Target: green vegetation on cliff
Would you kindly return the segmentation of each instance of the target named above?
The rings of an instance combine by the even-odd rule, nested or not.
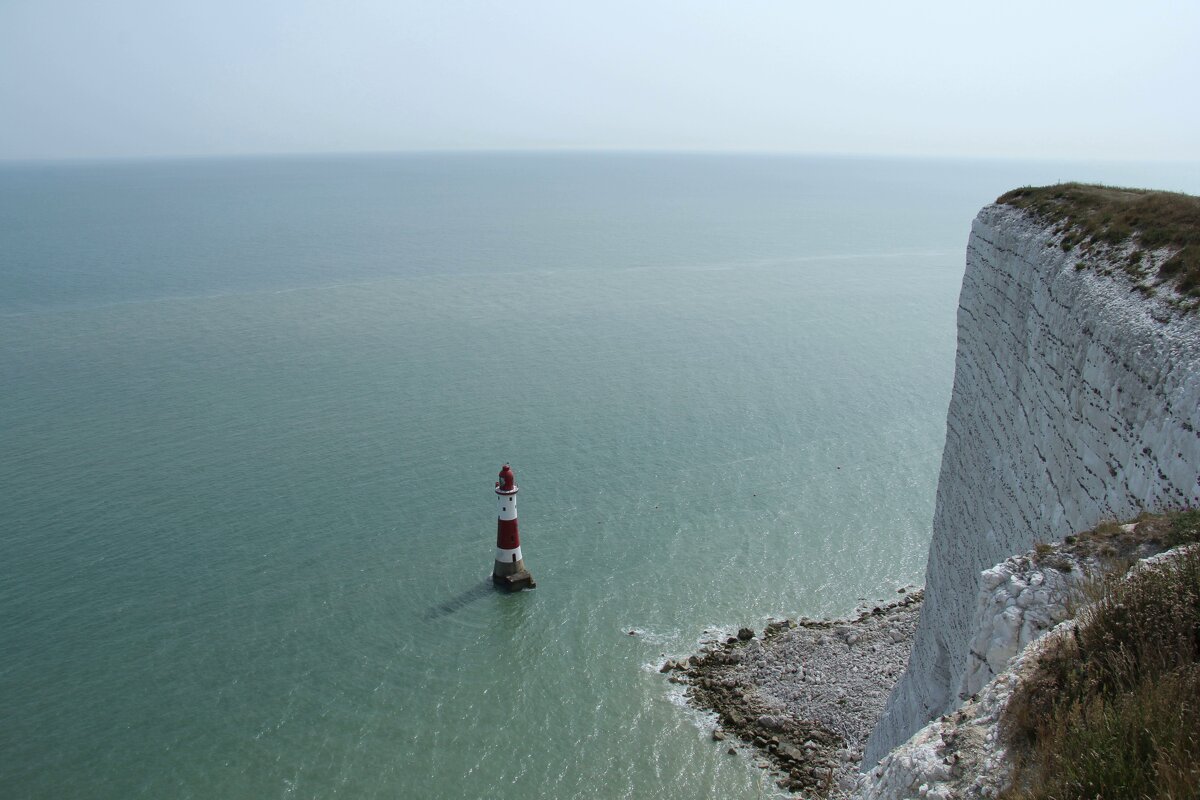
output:
[[[1104,246],[1126,249],[1125,269],[1138,283],[1142,292],[1153,293],[1153,285],[1147,280],[1155,280],[1175,287],[1185,301],[1182,307],[1193,310],[1200,302],[1200,198],[1186,194],[1073,183],[1066,183],[1043,187],[1025,187],[1005,193],[996,202],[1025,209],[1058,226],[1063,238],[1061,244],[1065,251],[1079,244],[1087,250]],[[1147,252],[1168,251],[1171,255],[1159,264],[1156,275],[1150,275]]]
[[[1073,633],[1050,642],[1015,690],[1001,721],[1015,765],[1014,782],[1007,797],[1064,800],[1071,798],[1200,798],[1200,548],[1194,547],[1159,564],[1131,571],[1117,570],[1100,584],[1095,602],[1081,610]],[[1200,540],[1200,510],[1142,517],[1135,532],[1166,547]],[[1123,530],[1111,523],[1083,536],[1103,548]]]

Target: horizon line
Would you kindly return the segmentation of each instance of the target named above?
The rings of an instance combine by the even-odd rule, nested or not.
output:
[[[390,150],[338,150],[256,151],[217,153],[184,153],[129,155],[31,156],[0,157],[0,166],[32,165],[206,161],[262,159],[304,159],[397,156],[510,155],[580,155],[774,157],[880,160],[939,161],[945,162],[966,161],[1041,163],[1127,164],[1163,164],[1200,165],[1200,158],[1132,158],[1035,155],[889,153],[872,151],[828,151],[772,149],[614,147],[563,146],[559,147],[538,147],[406,148]]]

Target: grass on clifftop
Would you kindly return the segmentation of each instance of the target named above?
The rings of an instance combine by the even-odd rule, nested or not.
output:
[[[997,202],[1028,210],[1048,221],[1061,224],[1063,250],[1068,250],[1078,244],[1089,250],[1097,246],[1129,247],[1125,269],[1139,284],[1143,292],[1152,293],[1154,287],[1144,279],[1151,278],[1174,286],[1188,301],[1184,307],[1193,310],[1200,300],[1200,198],[1186,194],[1073,183],[1065,183],[1043,187],[1026,187],[1010,191],[998,198]],[[1146,252],[1167,249],[1173,253],[1159,266],[1156,276],[1147,275]]]
[[[1052,800],[1072,798],[1200,798],[1200,548],[1194,548],[1159,567],[1141,569],[1126,579],[1115,574],[1104,581],[1099,600],[1079,615],[1074,635],[1062,637],[1048,645],[1021,684],[1016,687],[1001,721],[1014,761],[1014,781],[1007,797]],[[1200,540],[1200,511],[1194,510],[1141,519],[1151,522],[1168,545]]]

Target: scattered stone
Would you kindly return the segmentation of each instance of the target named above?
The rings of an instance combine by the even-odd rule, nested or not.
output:
[[[801,763],[805,761],[805,754],[791,745],[783,745],[778,748],[780,757],[787,760]]]
[[[787,725],[787,720],[776,716],[768,715],[761,715],[756,719],[756,724],[761,728],[773,731],[782,731],[786,729]]]
[[[755,636],[753,629],[746,627],[741,627],[737,634],[737,640],[746,641],[753,639]]]

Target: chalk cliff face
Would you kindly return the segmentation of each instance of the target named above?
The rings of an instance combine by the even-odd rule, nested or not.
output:
[[[980,682],[971,672],[972,621],[983,571],[1041,541],[1053,541],[1107,519],[1127,519],[1144,510],[1200,504],[1200,314],[1177,314],[1161,299],[1136,292],[1111,253],[1112,264],[1075,248],[1064,251],[1054,227],[1010,205],[984,207],[973,224],[958,315],[958,351],[926,578],[926,597],[907,672],[896,687],[866,748],[863,766],[868,767],[934,717],[959,706],[963,690]]]

